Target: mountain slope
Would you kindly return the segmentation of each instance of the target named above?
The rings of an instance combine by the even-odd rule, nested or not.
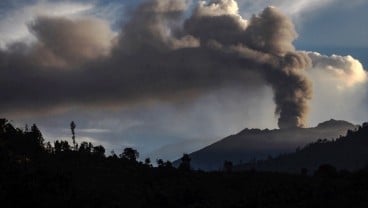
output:
[[[300,172],[302,168],[309,170],[311,172],[315,171],[320,165],[327,164],[335,166],[337,169],[356,170],[367,167],[368,163],[368,124],[366,123],[356,131],[348,131],[345,136],[332,141],[320,140],[310,144],[294,153],[281,155],[275,158],[271,158],[261,161],[257,161],[257,163],[250,163],[238,166],[237,169],[243,170],[246,169],[254,169],[268,171],[293,172]]]
[[[211,170],[215,170],[222,167],[224,160],[228,160],[236,164],[247,162],[254,159],[264,159],[269,155],[273,156],[282,153],[286,153],[294,151],[296,147],[303,146],[320,138],[333,139],[345,134],[347,130],[356,128],[356,126],[346,121],[331,120],[324,122],[313,128],[276,129],[272,130],[249,129],[245,129],[237,134],[229,136],[217,142],[190,154],[192,167],[196,169]],[[174,164],[178,164],[180,162],[175,160]]]

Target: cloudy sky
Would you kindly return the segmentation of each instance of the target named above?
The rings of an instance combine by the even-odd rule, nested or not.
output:
[[[8,118],[21,127],[28,123],[37,123],[48,140],[70,139],[69,123],[73,120],[77,125],[77,140],[86,140],[120,152],[123,147],[130,146],[138,149],[143,157],[175,159],[184,152],[190,152],[246,128],[272,128],[296,126],[314,126],[320,122],[331,118],[342,119],[357,123],[368,120],[368,110],[366,106],[368,94],[367,76],[365,70],[368,64],[368,29],[366,25],[368,2],[363,0],[346,1],[340,0],[303,0],[297,1],[275,0],[233,0],[195,1],[163,0],[159,1],[97,0],[66,1],[52,0],[4,0],[0,4],[0,82],[3,89],[0,93],[0,116]]]

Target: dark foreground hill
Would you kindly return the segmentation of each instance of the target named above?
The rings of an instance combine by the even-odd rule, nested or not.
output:
[[[170,162],[158,161],[158,167],[153,167],[147,159],[144,163],[137,161],[138,152],[131,148],[126,148],[119,156],[115,155],[105,156],[103,147],[84,142],[78,145],[69,145],[67,141],[57,141],[53,144],[45,143],[41,134],[36,125],[25,131],[15,128],[4,119],[0,119],[0,208],[12,207],[128,207],[132,208],[199,207],[217,208],[224,207],[292,208],[299,207],[317,207],[330,208],[347,207],[368,207],[368,173],[365,169],[354,173],[345,172],[337,172],[333,167],[327,166],[322,167],[312,176],[293,174],[251,171],[233,172],[228,168],[226,172],[218,171],[212,172],[194,171],[190,169],[190,158],[184,157],[178,169],[174,168]]]
[[[190,154],[192,161],[192,167],[204,170],[217,170],[223,166],[224,160],[230,161],[234,164],[239,164],[254,160],[264,159],[270,156],[275,156],[281,153],[286,153],[293,152],[297,147],[301,147],[318,139],[333,139],[346,134],[347,130],[356,128],[357,126],[345,121],[339,121],[330,119],[332,120],[321,123],[316,127],[312,128],[277,129],[272,130],[246,129],[234,135],[229,136],[217,142]],[[180,162],[175,160],[174,164],[178,164]]]
[[[277,157],[238,166],[238,169],[254,169],[265,171],[294,172],[295,174],[303,169],[306,171],[308,170],[314,172],[320,165],[329,164],[341,170],[342,169],[352,171],[368,167],[368,123],[366,123],[356,131],[348,131],[346,135],[335,140],[323,140],[321,139],[302,148],[293,153],[281,155]]]

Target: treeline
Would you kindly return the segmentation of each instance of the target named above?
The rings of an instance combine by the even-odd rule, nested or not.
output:
[[[344,172],[351,171],[356,171],[362,169],[368,169],[368,123],[364,123],[360,126],[359,126],[354,130],[348,130],[345,135],[333,140],[323,139],[319,139],[315,142],[309,144],[302,148],[297,148],[295,152],[288,154],[282,154],[276,157],[269,157],[264,160],[260,160],[237,166],[236,169],[239,170],[255,169],[265,171],[272,171],[296,173],[307,173],[312,174],[322,165],[328,165],[333,166],[336,170]]]
[[[124,148],[120,154],[112,154],[106,157],[104,147],[85,142],[79,144],[75,143],[75,134],[72,130],[72,143],[65,141],[45,142],[36,124],[23,130],[16,128],[5,119],[0,119],[0,207],[209,207],[213,208],[220,207],[351,207],[360,207],[368,205],[368,173],[363,170],[358,172],[341,174],[331,166],[326,165],[321,167],[314,176],[310,176],[299,174],[289,174],[252,171],[236,172],[232,171],[232,164],[229,160],[224,163],[224,171],[210,172],[197,171],[191,170],[191,159],[188,154],[183,155],[180,166],[176,169],[169,161],[157,160],[157,167],[153,167],[149,158],[138,162],[139,154],[134,148]],[[75,125],[71,125],[71,129],[75,129]]]
[[[50,142],[45,142],[42,134],[38,127],[34,124],[29,128],[27,124],[23,130],[15,127],[5,119],[0,119],[0,151],[2,155],[2,159],[11,159],[17,161],[17,163],[28,163],[34,160],[43,159],[49,157],[64,159],[71,158],[77,159],[86,158],[93,160],[110,159],[123,161],[133,163],[137,163],[137,165],[144,165],[152,167],[150,158],[146,158],[143,163],[137,161],[139,154],[137,150],[129,147],[125,148],[121,153],[117,155],[112,150],[112,154],[108,156],[105,155],[105,148],[101,145],[95,146],[90,142],[86,142],[84,141],[79,144],[75,142],[75,130],[76,126],[74,122],[71,123],[72,141],[72,145],[66,140],[56,140],[53,144]],[[172,167],[170,161],[164,161],[161,159],[157,159],[157,165],[161,167]],[[189,155],[184,155],[184,161],[187,156]]]
[[[45,141],[39,128],[34,124],[29,128],[27,125],[24,129],[17,128],[5,119],[0,119],[0,207],[16,207],[31,206],[59,207],[83,205],[89,207],[97,204],[114,205],[121,205],[120,198],[130,196],[126,192],[134,191],[143,192],[145,179],[154,181],[153,178],[167,176],[180,173],[184,174],[190,170],[190,159],[187,154],[183,154],[183,162],[178,168],[174,168],[171,162],[160,159],[155,160],[157,164],[154,168],[149,157],[138,162],[139,155],[138,151],[130,147],[124,148],[120,154],[113,154],[106,156],[104,147],[100,145],[96,146],[89,142],[83,142],[79,144],[75,142],[75,123],[71,122],[72,140],[71,144],[65,140],[57,140],[53,143]],[[109,201],[110,197],[120,202]],[[129,205],[132,202],[123,202]],[[23,199],[18,201],[19,197]]]

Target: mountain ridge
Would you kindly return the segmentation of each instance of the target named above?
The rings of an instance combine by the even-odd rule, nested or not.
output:
[[[232,161],[233,165],[245,163],[250,161],[264,159],[271,156],[275,156],[281,153],[290,153],[296,149],[315,141],[318,139],[326,139],[330,140],[346,134],[345,133],[349,130],[358,128],[358,126],[343,120],[336,120],[332,119],[327,121],[322,122],[315,127],[307,128],[271,129],[250,129],[246,128],[236,134],[231,135],[217,141],[197,151],[195,151],[190,154],[192,166],[195,169],[210,170],[218,170],[222,167],[224,160]],[[181,162],[177,160],[173,162],[175,166]]]
[[[283,154],[276,157],[245,164],[236,166],[236,170],[247,170],[254,169],[262,171],[284,172],[297,173],[302,170],[312,172],[316,170],[319,166],[328,164],[333,166],[340,170],[357,171],[355,170],[363,169],[368,167],[368,123],[365,123],[356,130],[348,130],[345,136],[342,136],[334,140],[329,141],[320,139],[315,142],[311,143],[300,149],[298,149],[294,152],[287,154]]]

